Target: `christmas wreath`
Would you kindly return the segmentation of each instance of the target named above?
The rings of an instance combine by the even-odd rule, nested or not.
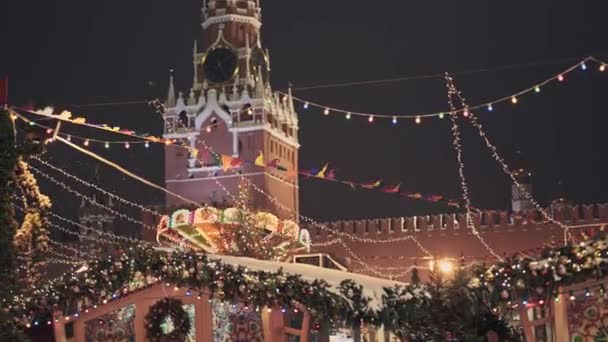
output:
[[[146,333],[148,341],[155,341],[159,342],[170,341],[184,341],[190,332],[191,328],[191,323],[188,314],[183,308],[183,304],[181,300],[170,298],[160,300],[150,307],[148,314],[146,316]],[[166,332],[164,331],[162,325],[167,319],[171,320],[173,330]]]

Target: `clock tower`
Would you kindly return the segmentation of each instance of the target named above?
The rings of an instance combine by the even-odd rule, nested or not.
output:
[[[184,141],[199,152],[196,156],[177,144],[167,145],[165,152],[165,182],[168,189],[196,202],[217,205],[233,205],[232,196],[238,197],[242,176],[256,186],[249,186],[248,193],[253,209],[270,211],[280,217],[296,219],[299,208],[297,167],[298,169],[298,120],[291,95],[284,96],[272,91],[270,83],[270,63],[269,52],[263,47],[260,30],[262,25],[260,0],[204,0],[202,11],[202,36],[194,42],[192,86],[184,92],[176,92],[172,74],[165,104],[164,123],[164,138]],[[223,170],[211,151],[241,159],[243,163],[236,169]],[[261,152],[266,164],[274,160],[289,171],[283,171],[276,168],[255,166],[254,162]],[[184,205],[178,198],[168,195],[166,206]],[[276,205],[277,201],[291,210],[285,210]],[[271,202],[262,192],[277,200]]]

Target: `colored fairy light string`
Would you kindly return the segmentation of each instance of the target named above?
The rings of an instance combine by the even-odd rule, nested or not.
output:
[[[482,139],[487,147],[491,152],[493,159],[500,165],[502,170],[510,179],[524,197],[532,203],[536,210],[542,215],[544,219],[560,227],[566,232],[568,231],[568,226],[559,221],[555,220],[552,215],[547,212],[533,197],[517,179],[511,171],[511,169],[504,159],[498,153],[496,146],[492,144],[482,125],[474,114],[470,112],[470,122],[477,130],[479,135]],[[466,105],[466,99],[460,90],[457,89],[454,84],[453,79],[450,78],[450,82],[455,94],[464,105]],[[564,242],[567,244],[567,235]]]
[[[106,210],[111,213],[120,217],[128,221],[142,226],[148,229],[153,230],[157,229],[141,221],[133,219],[133,218],[127,215],[117,211],[108,206],[97,202],[95,199],[85,195],[73,189],[66,184],[62,182],[57,180],[53,177],[30,165],[30,168],[36,173],[46,179],[55,184],[64,190],[96,206]]]
[[[452,79],[447,73],[445,76],[448,95],[448,104],[452,112],[449,114],[452,124],[453,146],[456,154],[458,165],[458,173],[460,181],[463,198],[465,202],[466,218],[467,227],[471,232],[480,242],[489,253],[502,262],[503,259],[484,239],[476,228],[472,218],[471,207],[472,207],[469,192],[468,186],[464,172],[464,165],[462,155],[462,149],[459,126],[457,120],[456,108],[453,101],[453,98],[456,94],[456,90],[453,84]],[[461,101],[461,105],[466,108],[467,108],[465,101]]]
[[[592,61],[600,64],[599,71],[604,71],[606,63],[592,56],[590,56],[580,60],[573,65],[562,71],[544,80],[533,85],[511,94],[494,100],[468,107],[463,106],[458,108],[453,108],[451,111],[455,113],[463,113],[466,109],[471,110],[483,108],[493,108],[494,105],[504,102],[511,102],[515,105],[518,101],[518,97],[531,93],[536,93],[543,86],[553,81],[561,82],[565,80],[565,75],[573,71],[581,69],[585,70],[587,65],[584,63]],[[292,96],[293,100],[298,102],[307,104],[304,109],[314,107],[323,110],[324,115],[335,114],[346,115],[349,119],[351,115],[370,118],[371,117],[394,120],[395,115],[363,112],[349,111],[313,102],[298,97]],[[421,123],[421,118],[436,117],[442,117],[445,112],[429,112],[429,113],[410,115],[400,115],[395,117],[402,119],[414,119],[416,123]],[[284,96],[289,96],[289,94],[284,92],[278,91]],[[585,69],[581,68],[584,64]]]
[[[55,166],[48,162],[36,156],[30,158],[60,173],[64,176],[74,180],[79,183],[96,190],[114,199],[123,203],[137,208],[154,215],[158,217],[162,216],[161,214],[142,205],[135,203],[124,198],[107,191],[95,184],[90,183],[60,168]]]

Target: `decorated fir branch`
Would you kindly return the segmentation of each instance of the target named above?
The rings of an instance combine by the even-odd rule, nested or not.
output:
[[[491,300],[495,305],[517,301],[526,304],[540,304],[549,303],[548,299],[557,298],[561,287],[585,282],[590,280],[604,278],[608,270],[608,237],[605,232],[600,232],[593,239],[578,243],[571,243],[565,246],[546,248],[539,257],[520,256],[516,255],[489,267],[479,265],[475,271],[476,276],[471,281],[471,287],[486,287],[491,294]],[[602,295],[605,290],[602,285],[599,291]]]

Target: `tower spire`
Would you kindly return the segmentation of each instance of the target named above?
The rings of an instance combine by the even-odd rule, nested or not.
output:
[[[170,72],[170,76],[169,87],[167,96],[166,105],[168,107],[174,107],[176,103],[176,99],[173,74],[173,69],[171,69]]]

